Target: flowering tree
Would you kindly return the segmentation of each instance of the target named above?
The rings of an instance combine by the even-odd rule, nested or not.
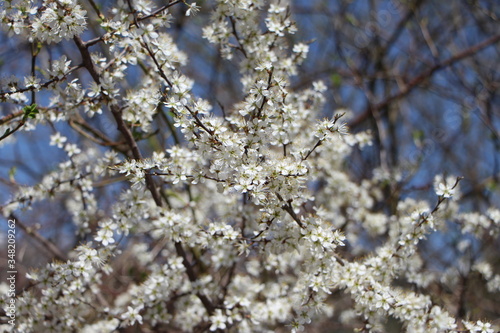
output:
[[[372,131],[348,132],[348,124],[356,125],[362,116],[345,109],[329,110],[327,85],[321,80],[297,89],[291,85],[309,51],[309,42],[293,40],[296,27],[287,1],[213,1],[202,9],[211,16],[208,23],[194,15],[201,9],[194,2],[133,0],[108,2],[66,0],[4,1],[0,19],[5,32],[21,45],[29,45],[30,53],[26,75],[5,78],[0,90],[5,115],[0,119],[2,148],[28,149],[29,143],[15,140],[34,132],[60,162],[40,167],[43,173],[37,181],[17,181],[14,168],[6,181],[13,194],[0,207],[2,214],[53,259],[41,265],[42,255],[30,250],[35,257],[25,275],[29,282],[17,289],[15,297],[4,291],[4,328],[20,332],[57,332],[174,331],[262,332],[283,328],[294,331],[323,326],[331,330],[434,332],[495,332],[495,326],[489,322],[500,315],[495,299],[500,289],[499,261],[489,250],[497,243],[500,230],[500,210],[494,206],[468,210],[460,209],[460,176],[435,176],[432,195],[425,199],[392,191],[404,182],[384,162],[367,177],[354,177],[348,162],[372,146]],[[219,92],[221,96],[200,97],[201,73],[193,73],[191,59],[199,59],[195,51],[176,30],[187,20],[194,21],[192,32],[215,46],[222,63],[239,81]],[[422,245],[431,234],[435,242],[446,242],[448,232],[456,236],[449,265],[437,265]],[[463,280],[473,281],[479,297],[467,299]],[[478,46],[474,53],[496,42],[498,37]],[[45,224],[41,215],[53,219]],[[457,54],[457,61],[468,55]]]

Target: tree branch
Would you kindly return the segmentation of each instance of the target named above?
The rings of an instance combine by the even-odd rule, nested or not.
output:
[[[9,219],[12,219],[16,221],[16,225],[19,225],[23,231],[43,245],[45,249],[46,249],[57,259],[63,261],[67,261],[67,256],[53,243],[48,240],[39,233],[35,228],[27,226],[20,221],[14,214],[10,214]]]
[[[489,46],[498,43],[500,40],[500,34],[492,37],[465,50],[441,62],[436,64],[424,72],[412,79],[405,87],[395,94],[389,96],[380,102],[374,105],[369,105],[364,112],[349,123],[349,127],[356,127],[367,119],[372,114],[373,110],[382,111],[391,103],[404,97],[410,93],[417,86],[427,80],[436,72],[446,68],[462,60],[475,54]]]

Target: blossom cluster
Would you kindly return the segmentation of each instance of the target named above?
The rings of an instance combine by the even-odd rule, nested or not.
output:
[[[86,29],[86,11],[82,9],[76,0],[45,0],[40,6],[36,6],[36,1],[15,1],[9,0],[4,2],[4,7],[0,14],[0,19],[5,27],[10,33],[18,35],[23,35],[31,41],[37,41],[51,43],[57,43],[64,39],[68,40],[81,34]]]

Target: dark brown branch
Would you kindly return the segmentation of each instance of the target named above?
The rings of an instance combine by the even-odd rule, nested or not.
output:
[[[12,213],[8,218],[15,220],[16,225],[19,225],[23,231],[43,245],[45,249],[46,249],[57,259],[63,261],[67,261],[66,255],[54,244],[41,235],[35,228],[29,227],[24,224]]]
[[[133,135],[122,116],[122,110],[116,103],[109,106],[112,114],[117,124],[118,131],[122,133],[127,144],[132,151],[132,155],[135,159],[140,160],[142,159],[142,155],[140,151]],[[74,40],[80,51],[83,63],[96,83],[100,83],[100,77],[93,63],[87,46],[79,37],[75,37]],[[183,264],[189,279],[193,282],[199,280],[191,264],[188,259],[182,244],[179,242],[175,242],[176,253],[183,258]],[[162,198],[154,180],[152,174],[146,174],[145,177],[146,185],[158,207],[162,207],[163,205]],[[197,296],[203,304],[209,315],[210,315],[215,311],[215,307],[205,294],[197,293]],[[154,57],[154,55],[145,43],[144,46],[157,65],[161,75],[171,86],[171,84]],[[134,11],[130,2],[129,3],[132,13]]]
[[[24,119],[19,122],[19,123],[15,128],[11,130],[10,128],[6,130],[4,134],[1,136],[0,137],[0,141],[5,139],[16,132],[17,131],[25,124],[25,120]]]
[[[0,125],[2,125],[8,122],[13,119],[23,115],[24,113],[24,111],[22,110],[18,110],[20,111],[14,112],[5,116],[1,118],[0,119]]]
[[[76,70],[85,66],[82,63],[81,65],[75,66],[69,69],[67,73],[60,77],[56,77],[45,82],[41,84],[40,84],[38,88],[33,87],[33,86],[25,88],[21,88],[13,91],[1,92],[0,91],[0,96],[5,96],[17,93],[21,93],[29,91],[33,91],[48,87],[52,84],[63,80],[67,78],[67,76]],[[0,124],[3,124],[2,120],[6,117],[0,119]]]
[[[183,2],[180,0],[178,0],[161,7],[150,14],[146,16],[137,18],[137,21],[140,21],[148,19],[155,16],[160,13],[164,11],[170,7]]]
[[[83,136],[96,143],[102,146],[108,146],[112,147],[120,152],[125,154],[126,152],[121,146],[126,142],[114,142],[99,131],[95,129],[82,120],[78,120],[70,119],[69,124],[72,128]],[[89,131],[93,136],[88,133]]]
[[[73,39],[77,46],[80,52],[81,53],[83,66],[88,70],[90,75],[91,75],[95,82],[99,84],[100,82],[100,78],[96,68],[92,61],[91,56],[88,50],[88,46],[82,40],[79,36],[75,36]]]
[[[238,49],[241,50],[241,51],[245,58],[248,58],[247,53],[242,43],[236,28],[236,23],[233,17],[231,16],[229,16],[229,21],[230,19],[233,34],[235,37],[238,43]]]
[[[110,106],[112,114],[117,124],[118,129],[122,134],[131,150],[134,158],[140,160],[142,159],[142,155],[132,134],[122,117],[121,109],[116,105],[114,104]],[[82,41],[80,37],[76,36],[75,35],[74,40],[81,53],[83,64],[90,74],[96,83],[100,84],[100,77],[91,58],[87,45]],[[145,179],[147,188],[149,189],[155,202],[158,206],[162,206],[162,201],[153,179],[151,175],[146,175]]]
[[[406,96],[417,86],[427,80],[436,72],[446,68],[468,57],[472,56],[487,47],[495,44],[500,41],[500,34],[492,37],[465,50],[433,66],[426,71],[414,78],[402,89],[397,93],[386,98],[382,101],[374,105],[369,105],[367,109],[360,115],[349,123],[349,127],[354,127],[364,122],[372,113],[374,109],[381,112],[386,111],[389,104]]]
[[[175,242],[176,251],[179,256],[183,258],[183,264],[186,269],[186,272],[190,281],[195,283],[198,279],[197,276],[192,267],[187,257],[187,255],[181,243],[179,242]],[[198,291],[197,296],[203,304],[209,315],[213,314],[215,307],[212,303],[208,298],[208,297],[200,292]]]
[[[113,116],[117,124],[118,129],[123,135],[127,144],[130,148],[132,150],[132,154],[135,159],[140,160],[143,158],[131,131],[130,130],[123,119],[121,111],[116,105],[111,105],[111,111]],[[147,174],[145,176],[146,185],[152,195],[153,199],[158,207],[162,207],[162,200],[155,183],[153,177]]]

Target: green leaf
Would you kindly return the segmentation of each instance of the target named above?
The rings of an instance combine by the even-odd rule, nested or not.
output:
[[[10,168],[8,175],[9,175],[9,179],[13,182],[15,182],[15,177],[14,179],[17,170],[16,166],[12,166],[14,167]]]
[[[354,26],[358,26],[359,22],[355,16],[349,13],[348,12],[345,16],[346,20],[351,24]]]
[[[342,81],[342,77],[337,73],[333,73],[330,78],[332,83],[334,87],[338,87],[340,86]]]
[[[24,114],[23,120],[25,120],[29,118],[34,119],[39,112],[39,111],[37,108],[37,104],[34,103],[34,104],[27,106],[26,106],[23,108]]]
[[[491,180],[487,182],[486,186],[487,190],[489,190],[491,192],[495,192],[497,190],[498,186],[497,182],[494,181],[496,180]]]
[[[415,143],[421,143],[425,137],[425,133],[421,130],[414,130],[412,133],[413,139]]]
[[[11,128],[7,128],[4,133],[1,137],[5,137],[6,136],[11,132]]]

